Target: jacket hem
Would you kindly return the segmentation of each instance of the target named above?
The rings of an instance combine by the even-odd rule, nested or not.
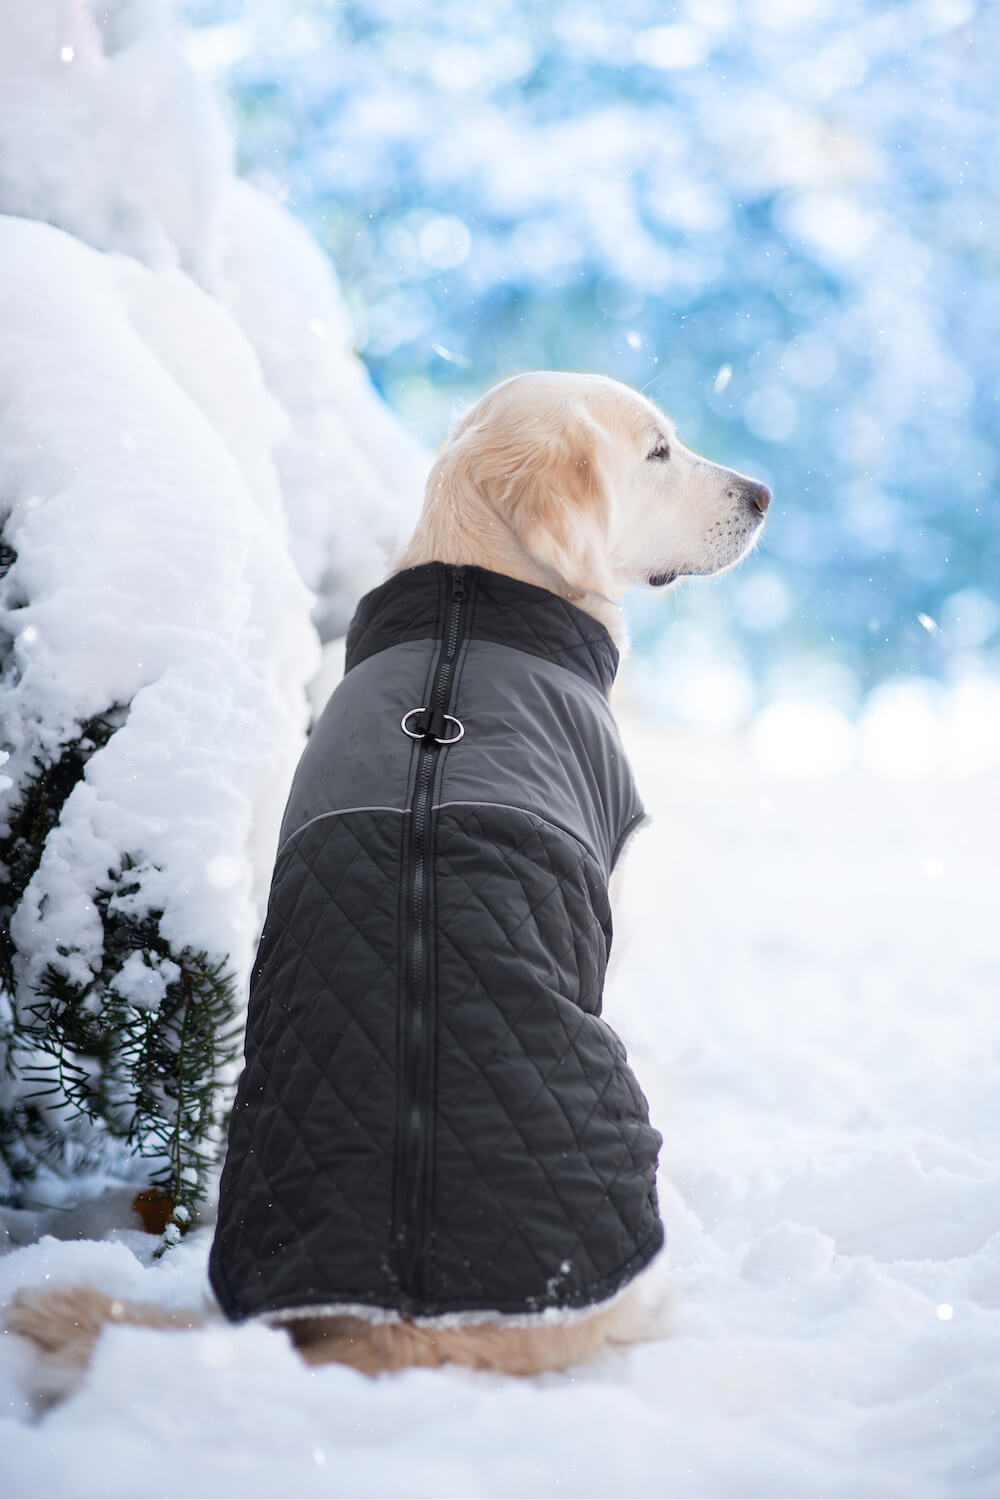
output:
[[[276,1326],[308,1317],[335,1316],[357,1317],[373,1324],[389,1324],[403,1321],[424,1328],[459,1328],[498,1324],[507,1327],[541,1327],[557,1324],[577,1323],[608,1310],[626,1296],[637,1278],[631,1277],[611,1295],[580,1306],[550,1306],[538,1312],[507,1312],[491,1310],[460,1310],[426,1314],[408,1314],[363,1303],[335,1303],[313,1304],[250,1315],[252,1320]],[[652,1261],[641,1269],[647,1270]]]
[[[592,1300],[567,1304],[552,1304],[540,1309],[517,1307],[441,1307],[432,1312],[404,1313],[398,1307],[363,1301],[328,1299],[242,1313],[229,1311],[233,1300],[218,1298],[223,1310],[231,1321],[257,1321],[276,1326],[310,1317],[335,1316],[357,1317],[375,1324],[406,1322],[429,1328],[455,1328],[499,1323],[509,1327],[532,1327],[581,1321],[611,1307],[626,1294],[639,1276],[649,1269],[665,1246],[665,1236],[661,1222],[619,1274],[604,1279]],[[608,1282],[613,1282],[613,1291],[604,1292]],[[214,1277],[209,1276],[218,1295]]]

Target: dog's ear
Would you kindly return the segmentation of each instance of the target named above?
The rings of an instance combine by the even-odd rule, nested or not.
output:
[[[595,591],[612,598],[616,589],[608,551],[613,500],[601,452],[601,431],[582,407],[562,407],[558,413],[524,417],[500,430],[482,431],[474,452],[469,454],[468,474],[485,500],[513,531],[525,553],[545,570],[555,574],[571,595]]]

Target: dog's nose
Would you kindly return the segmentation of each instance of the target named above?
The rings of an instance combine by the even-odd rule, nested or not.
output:
[[[772,498],[772,493],[766,484],[755,484],[749,492],[749,498],[753,507],[763,516],[767,510]]]

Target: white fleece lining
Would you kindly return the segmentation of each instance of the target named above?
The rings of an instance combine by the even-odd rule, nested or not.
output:
[[[253,1315],[245,1321],[278,1325],[310,1317],[341,1316],[355,1317],[376,1324],[384,1324],[405,1322],[419,1327],[444,1329],[479,1326],[488,1324],[498,1327],[538,1327],[580,1322],[612,1307],[635,1287],[638,1276],[632,1278],[611,1297],[580,1308],[548,1308],[538,1313],[504,1314],[486,1310],[452,1312],[433,1316],[407,1316],[393,1310],[352,1303],[320,1304]],[[638,1275],[643,1276],[659,1257],[661,1250]]]

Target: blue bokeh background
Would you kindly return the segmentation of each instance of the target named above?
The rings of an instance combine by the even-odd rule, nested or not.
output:
[[[871,687],[895,676],[942,678],[999,661],[997,415],[1000,386],[1000,211],[995,100],[1000,96],[1000,7],[970,0],[686,0],[686,4],[420,0],[181,0],[196,56],[232,98],[242,171],[283,199],[331,252],[354,317],[359,349],[387,400],[430,447],[440,441],[456,408],[500,377],[531,367],[601,370],[643,388],[669,410],[689,445],[768,481],[777,495],[762,549],[738,573],[667,600],[637,595],[631,623],[639,656],[667,660],[681,631],[687,661],[728,665],[729,716],[738,718],[796,683],[851,711]]]

